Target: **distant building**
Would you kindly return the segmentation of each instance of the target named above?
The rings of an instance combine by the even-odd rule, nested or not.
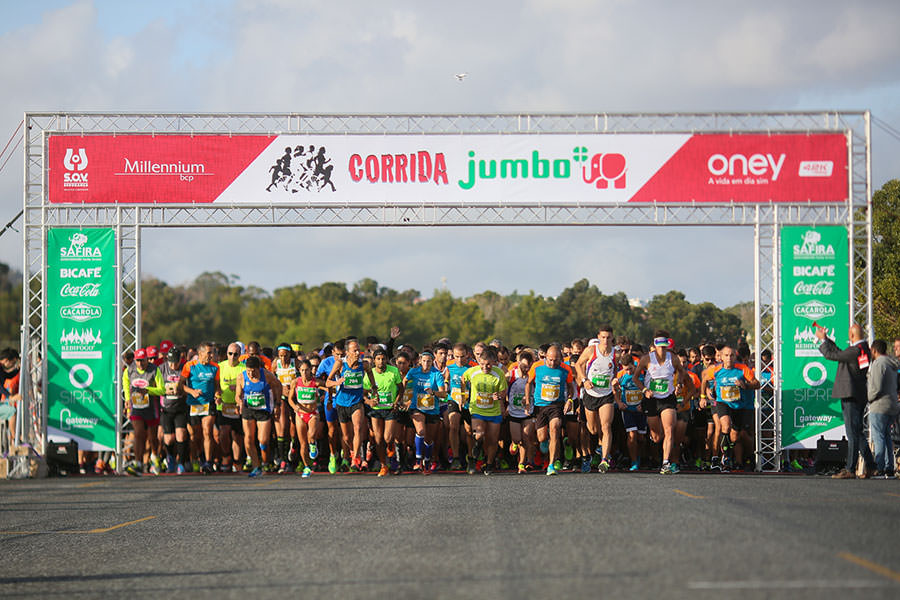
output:
[[[628,301],[629,305],[633,308],[646,308],[648,302],[643,299],[635,297],[636,298],[629,298]]]

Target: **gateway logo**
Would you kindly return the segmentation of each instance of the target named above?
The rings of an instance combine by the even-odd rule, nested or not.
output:
[[[793,312],[796,317],[806,318],[813,321],[827,317],[835,316],[836,308],[834,304],[825,303],[818,300],[809,300],[809,301],[796,305]]]
[[[793,257],[796,259],[835,259],[835,251],[832,245],[820,244],[822,235],[814,230],[809,230],[804,233],[801,244],[793,245]]]
[[[74,304],[60,307],[60,316],[77,322],[84,322],[98,318],[102,315],[102,308],[82,302]]]

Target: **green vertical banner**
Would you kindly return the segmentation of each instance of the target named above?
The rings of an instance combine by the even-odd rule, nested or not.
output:
[[[80,450],[114,450],[116,443],[116,400],[115,396],[116,334],[115,300],[116,296],[115,239],[113,229],[50,229],[47,244],[47,271],[45,281],[46,305],[47,375],[48,436],[52,439],[76,440]]]
[[[782,389],[781,393],[782,449],[814,448],[820,436],[830,439],[839,439],[845,434],[840,401],[831,399],[831,395],[837,363],[825,359],[818,349],[820,344],[815,335],[815,325],[826,328],[829,337],[840,346],[848,343],[846,338],[849,327],[849,280],[848,229],[841,226],[806,227],[786,226],[781,229],[781,361]]]

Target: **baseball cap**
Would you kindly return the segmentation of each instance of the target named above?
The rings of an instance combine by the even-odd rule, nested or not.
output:
[[[146,359],[147,355],[145,349],[142,348],[137,350],[134,353],[134,357],[136,360],[141,359]]]
[[[144,350],[146,354],[147,358],[156,358],[158,355],[156,346],[149,346],[144,349]]]
[[[168,350],[167,359],[174,362],[180,359],[181,352],[174,346]]]
[[[170,340],[164,340],[159,343],[159,353],[163,354],[167,353],[175,344]]]

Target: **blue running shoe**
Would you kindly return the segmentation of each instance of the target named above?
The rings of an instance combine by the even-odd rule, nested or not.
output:
[[[304,468],[301,475],[302,478],[308,478],[311,476],[312,470],[308,467],[304,467]]]
[[[250,471],[250,472],[248,476],[252,478],[260,476],[264,473],[261,467],[257,467]]]
[[[581,473],[591,473],[591,459],[588,457],[584,457],[581,462]]]
[[[639,462],[635,461],[637,462],[632,462],[631,466],[629,469],[630,472],[637,472],[639,469]]]
[[[176,467],[176,472],[179,476],[180,475],[184,474],[186,471],[184,466],[182,463],[178,463]]]
[[[552,462],[551,464],[549,464],[546,471],[546,475],[549,476],[553,476],[557,475],[557,470]]]
[[[176,465],[174,456],[169,455],[166,459],[166,472],[170,474],[176,472]]]
[[[315,460],[318,456],[318,451],[317,444],[315,443],[310,443],[309,446],[309,455],[312,460]]]

